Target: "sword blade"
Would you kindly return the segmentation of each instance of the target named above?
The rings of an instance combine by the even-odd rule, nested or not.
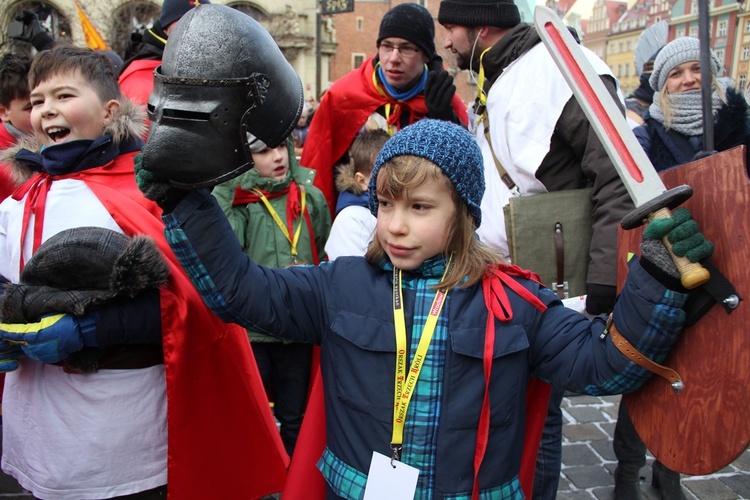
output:
[[[653,166],[632,132],[626,120],[592,66],[568,30],[556,14],[546,6],[536,6],[534,20],[538,33],[576,97],[593,128],[606,150],[636,207],[640,207],[665,192],[666,188]]]
[[[560,19],[551,9],[543,6],[536,6],[534,20],[537,31],[574,94],[581,107],[606,150],[636,207],[620,224],[626,229],[635,227],[650,219],[671,217],[669,209],[685,201],[692,193],[690,186],[681,186],[668,191],[628,125],[626,120],[590,63],[585,57],[582,51]],[[681,282],[685,288],[692,289],[708,281],[711,274],[698,263],[693,263],[684,257],[677,257],[671,250],[671,245],[665,236],[663,241],[681,275]]]

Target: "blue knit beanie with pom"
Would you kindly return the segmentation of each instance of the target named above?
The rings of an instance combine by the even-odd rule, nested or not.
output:
[[[424,158],[437,165],[448,178],[460,197],[467,205],[477,228],[481,223],[481,202],[485,187],[482,154],[473,136],[461,126],[443,120],[423,119],[415,124],[405,127],[388,140],[380,152],[375,162],[368,187],[370,194],[370,211],[377,216],[379,202],[376,194],[377,177],[380,167],[394,157],[408,155]]]

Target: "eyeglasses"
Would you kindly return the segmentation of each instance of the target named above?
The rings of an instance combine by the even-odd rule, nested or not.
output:
[[[414,46],[410,45],[397,46],[387,42],[379,43],[378,49],[381,50],[383,55],[390,55],[396,49],[403,58],[411,58],[416,56],[420,51],[420,49]]]

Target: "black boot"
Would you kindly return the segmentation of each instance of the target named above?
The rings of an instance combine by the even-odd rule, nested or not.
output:
[[[640,470],[646,463],[646,448],[635,430],[624,402],[621,400],[618,412],[618,419],[614,431],[613,450],[619,462],[615,471],[615,487],[614,496],[615,500],[644,500],[640,487]]]
[[[680,483],[680,474],[668,468],[658,461],[655,461],[652,465],[652,486],[657,489],[662,500],[685,500],[686,497]]]
[[[640,467],[634,467],[630,464],[621,464],[616,468],[614,476],[615,477],[614,500],[645,500],[640,488]]]

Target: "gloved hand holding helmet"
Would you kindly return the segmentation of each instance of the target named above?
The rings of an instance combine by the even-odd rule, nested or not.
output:
[[[276,147],[290,135],[302,111],[303,91],[301,81],[268,32],[253,18],[230,7],[216,4],[205,4],[192,9],[175,25],[165,49],[161,66],[155,70],[155,85],[148,104],[152,127],[139,170],[148,183],[165,182],[174,188],[185,190],[213,186],[237,176],[253,166],[248,136],[259,139],[270,147]]]

